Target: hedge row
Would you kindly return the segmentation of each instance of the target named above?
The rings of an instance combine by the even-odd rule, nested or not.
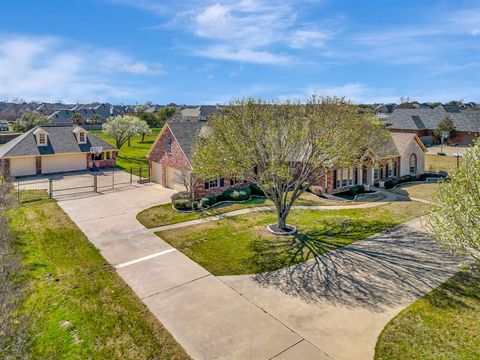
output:
[[[232,188],[225,190],[221,195],[208,195],[200,199],[192,200],[186,198],[186,192],[179,192],[171,196],[173,207],[178,210],[196,210],[209,208],[217,203],[225,201],[234,201],[232,202],[244,201],[250,199],[251,195],[260,196],[265,196],[264,192],[255,184],[253,184],[248,187],[236,188]]]

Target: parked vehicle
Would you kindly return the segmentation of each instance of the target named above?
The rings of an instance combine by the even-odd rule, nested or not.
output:
[[[7,123],[6,122],[2,122],[1,124],[0,122],[0,131],[8,131],[9,129],[9,127]]]

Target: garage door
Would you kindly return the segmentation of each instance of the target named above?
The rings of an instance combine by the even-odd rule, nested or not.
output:
[[[178,170],[173,168],[167,167],[167,187],[177,191],[186,191],[185,187],[182,182],[182,172]]]
[[[86,160],[86,156],[83,152],[79,154],[68,154],[64,155],[44,156],[42,158],[42,174],[82,170],[85,170],[87,166]]]
[[[158,163],[152,161],[152,168],[153,174],[152,178],[154,182],[161,184],[163,183],[162,178],[162,165]]]
[[[25,158],[14,158],[10,159],[10,176],[17,176],[36,175],[36,164],[35,157],[27,157]]]

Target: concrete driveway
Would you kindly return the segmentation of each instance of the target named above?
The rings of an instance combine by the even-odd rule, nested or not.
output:
[[[251,276],[215,277],[137,222],[136,216],[141,210],[157,204],[169,202],[172,191],[152,184],[126,190],[82,198],[58,201],[60,205],[100,251],[107,261],[116,267],[118,273],[194,359],[359,359],[372,359],[377,337],[389,320],[410,303],[447,279],[455,272],[457,261],[446,255],[420,228],[417,220],[378,235],[355,243],[297,266],[268,273]],[[322,244],[307,244],[313,249]]]
[[[391,230],[318,257],[303,264],[272,272],[250,276],[234,276],[220,277],[223,281],[255,304],[293,330],[302,337],[334,359],[372,359],[377,338],[387,323],[400,311],[420,297],[445,281],[457,270],[458,260],[446,255],[421,228],[419,220],[415,220]],[[313,250],[322,244],[307,244]]]
[[[117,268],[118,273],[194,359],[327,359],[324,353],[290,328],[188,258],[138,223],[136,219],[137,212],[154,205],[168,202],[173,191],[151,184],[135,188],[101,195],[58,201],[60,205],[100,251],[106,260]]]

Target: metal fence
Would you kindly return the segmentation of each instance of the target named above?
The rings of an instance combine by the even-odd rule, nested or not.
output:
[[[50,177],[46,177],[17,180],[15,184],[17,200],[20,203],[48,198],[58,198],[74,196],[79,196],[127,188],[136,185],[150,182],[150,173],[148,167],[133,167],[125,171],[117,170],[75,173],[60,175],[54,175]]]

